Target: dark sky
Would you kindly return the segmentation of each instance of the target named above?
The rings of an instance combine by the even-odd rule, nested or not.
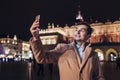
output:
[[[100,22],[104,22],[108,19],[110,19],[112,21],[117,20],[120,16],[120,4],[119,0],[0,0],[0,38],[5,37],[8,35],[6,34],[10,34],[10,38],[11,36],[12,38],[15,33],[17,35],[19,39],[28,40],[31,36],[29,29],[31,25],[34,20],[35,16],[39,14],[41,15],[41,20],[40,22],[41,28],[46,28],[48,23],[54,23],[55,25],[58,24],[61,26],[63,26],[66,24],[71,25],[75,23],[75,18],[77,14],[78,9],[78,5],[80,5],[80,9],[83,16],[88,23],[90,18],[90,16],[93,20],[94,23],[96,19],[97,20]]]

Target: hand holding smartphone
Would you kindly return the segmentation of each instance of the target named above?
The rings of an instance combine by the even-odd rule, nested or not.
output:
[[[40,15],[37,15],[35,19],[37,19],[39,22],[40,18]]]
[[[40,17],[40,15],[38,15],[35,17],[37,24],[39,25]],[[39,26],[36,26],[38,27],[36,28],[37,30]]]

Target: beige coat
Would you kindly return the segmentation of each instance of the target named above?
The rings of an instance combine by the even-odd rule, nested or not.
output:
[[[48,52],[44,52],[44,47],[43,49],[42,44],[40,40],[33,41],[32,37],[30,40],[31,47],[34,54],[35,58],[38,63],[49,63],[54,62],[58,63],[59,70],[60,74],[60,80],[104,80],[104,79],[101,69],[98,59],[98,58],[95,52],[93,52],[91,47],[90,44],[86,45],[86,49],[85,47],[84,54],[85,52],[83,60],[81,62],[78,54],[78,53],[74,44],[75,43],[67,44],[58,44],[56,48],[52,50],[51,50]]]

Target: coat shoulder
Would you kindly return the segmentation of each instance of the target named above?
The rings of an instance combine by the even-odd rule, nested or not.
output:
[[[57,46],[65,49],[69,49],[73,48],[73,45],[72,44],[60,43],[58,44],[57,45]]]

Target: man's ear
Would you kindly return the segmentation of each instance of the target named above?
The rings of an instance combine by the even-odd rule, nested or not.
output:
[[[87,41],[91,36],[89,33],[87,36],[86,34],[86,38],[85,41]]]
[[[86,38],[89,39],[91,36],[89,33]]]

